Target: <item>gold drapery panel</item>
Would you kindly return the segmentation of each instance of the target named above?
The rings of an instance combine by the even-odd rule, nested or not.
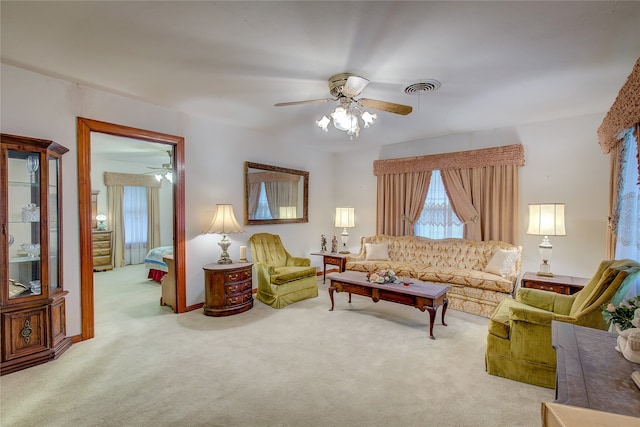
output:
[[[104,182],[106,186],[136,186],[156,188],[161,188],[161,182],[159,182],[152,176],[148,175],[104,172]]]
[[[482,149],[432,155],[382,160],[375,160],[373,166],[374,172],[374,176],[424,171],[455,169],[476,168],[503,165],[509,165],[524,166],[525,162],[524,157],[524,149],[521,143],[511,145]]]
[[[384,234],[394,236],[409,236],[414,235],[413,223],[419,218],[426,198],[431,176],[431,171],[397,174],[387,174],[378,176],[377,195],[377,234]]]
[[[614,102],[597,131],[598,139],[603,153],[608,154],[615,145],[619,143],[621,134],[624,130],[629,129],[640,122],[640,58],[638,58],[631,73],[620,90]]]

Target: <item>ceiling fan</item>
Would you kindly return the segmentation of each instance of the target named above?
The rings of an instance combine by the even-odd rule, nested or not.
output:
[[[146,174],[153,174],[159,183],[163,177],[172,183],[173,173],[173,150],[166,150],[169,157],[169,163],[163,163],[161,167],[146,167],[153,171]]]
[[[334,126],[338,129],[347,132],[351,137],[359,135],[358,116],[364,121],[364,126],[368,127],[375,122],[376,115],[363,111],[360,107],[368,108],[403,115],[407,115],[412,112],[412,107],[385,101],[363,98],[357,98],[368,84],[369,79],[349,73],[341,73],[330,77],[328,81],[329,92],[334,97],[309,100],[278,103],[274,106],[287,106],[314,103],[324,103],[332,101],[339,101],[339,106],[334,109],[331,114]],[[317,125],[326,131],[330,121],[325,115],[321,120],[315,121]]]

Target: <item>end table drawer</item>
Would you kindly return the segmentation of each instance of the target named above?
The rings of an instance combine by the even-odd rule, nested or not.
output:
[[[231,296],[226,298],[226,305],[230,306],[238,304],[241,304],[250,301],[252,298],[252,294],[250,291],[243,294],[242,294]]]
[[[252,289],[252,282],[250,281],[246,281],[248,282],[234,284],[230,285],[225,285],[225,294],[228,295],[232,295],[237,293],[241,293]]]
[[[238,282],[247,280],[251,279],[251,271],[250,269],[246,270],[247,269],[239,271],[226,272],[224,276],[224,282],[227,283]]]
[[[567,292],[567,290],[565,286],[546,283],[531,282],[527,282],[526,287],[529,288],[539,289],[541,290],[550,291],[563,294]]]

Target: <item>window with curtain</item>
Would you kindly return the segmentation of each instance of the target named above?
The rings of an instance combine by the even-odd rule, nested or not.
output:
[[[632,128],[626,134],[622,144],[620,172],[620,182],[617,201],[617,205],[615,208],[618,217],[615,255],[617,259],[627,258],[636,260],[640,260],[640,189],[638,183],[638,144]]]
[[[464,233],[464,225],[452,209],[448,196],[445,190],[440,171],[434,170],[432,173],[424,205],[419,218],[414,224],[414,235],[433,239],[456,238],[462,238]]]
[[[139,264],[143,263],[147,252],[148,230],[148,218],[147,191],[146,187],[136,186],[124,186],[123,203],[122,209],[124,228],[124,249],[125,265]]]
[[[254,216],[255,219],[273,219],[269,206],[264,182],[260,182],[260,191],[258,201],[258,206]]]

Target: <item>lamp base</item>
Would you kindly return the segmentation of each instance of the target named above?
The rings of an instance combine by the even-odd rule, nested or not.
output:
[[[340,251],[337,253],[344,254],[350,254],[350,251],[346,250],[342,250],[344,251]]]
[[[540,266],[540,271],[537,272],[537,275],[539,276],[550,277],[554,277],[553,273],[551,273],[550,269],[550,265],[549,265],[547,260],[543,260],[543,262]]]
[[[536,273],[539,276],[550,277],[554,277],[554,274],[550,272],[544,272],[540,271]]]
[[[222,252],[220,257],[217,262],[217,263],[222,264],[230,264],[233,262],[230,257],[227,251],[231,243],[226,234],[223,234],[223,239],[217,244],[222,248]]]

